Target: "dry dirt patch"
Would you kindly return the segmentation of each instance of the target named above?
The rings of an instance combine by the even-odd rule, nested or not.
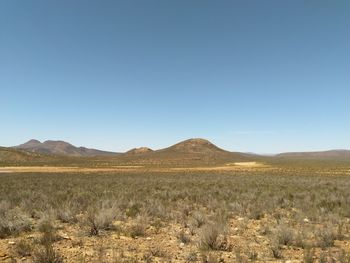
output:
[[[43,166],[19,166],[17,167],[0,167],[0,173],[13,173],[11,172],[22,173],[34,172],[41,173],[64,173],[68,172],[79,173],[102,172],[124,171],[134,171],[139,169],[143,167],[141,166],[116,166],[105,168],[95,168],[73,167],[65,167]]]

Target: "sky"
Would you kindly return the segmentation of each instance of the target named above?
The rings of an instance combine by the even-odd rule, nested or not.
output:
[[[237,0],[233,1],[179,0],[127,0],[123,1],[93,0],[28,1],[2,0],[0,7],[0,146],[13,146],[34,138],[42,141],[50,139],[67,141],[75,145],[114,151],[124,151],[135,147],[146,146],[156,149],[166,147],[188,138],[206,138],[221,147],[231,151],[266,153],[336,149],[350,149],[350,0]]]

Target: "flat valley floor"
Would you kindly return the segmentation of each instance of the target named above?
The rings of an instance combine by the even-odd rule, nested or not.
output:
[[[190,262],[350,262],[350,167],[279,166],[247,165],[236,165],[220,167],[170,168],[117,167],[100,169],[33,167],[4,167],[0,169],[0,262]]]

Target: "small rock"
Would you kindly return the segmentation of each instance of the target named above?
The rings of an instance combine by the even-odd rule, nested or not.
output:
[[[2,257],[6,257],[8,255],[4,252],[0,252],[0,259]]]
[[[151,237],[147,237],[146,240],[151,240]]]
[[[180,244],[180,248],[184,247],[185,245],[182,241]]]
[[[291,260],[287,260],[287,261],[284,262],[286,263],[292,263],[292,261]]]
[[[237,226],[235,229],[234,227],[234,231],[238,231],[239,230]]]
[[[244,219],[243,217],[240,217],[236,220],[241,221],[245,220]]]
[[[309,219],[308,218],[304,218],[303,220],[305,223],[309,223]]]
[[[22,257],[21,260],[24,261],[26,260],[26,257]]]
[[[85,256],[93,256],[93,252],[90,251],[86,251],[85,254]]]
[[[62,237],[62,238],[66,240],[71,240],[71,239],[68,235],[64,234],[60,236]]]
[[[8,244],[13,245],[16,243],[13,241],[9,241]]]

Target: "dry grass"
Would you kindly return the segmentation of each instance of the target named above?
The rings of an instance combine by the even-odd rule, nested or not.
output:
[[[350,250],[350,181],[347,175],[326,175],[324,170],[283,168],[268,170],[205,172],[195,172],[107,173],[0,174],[0,256],[3,250],[14,259],[25,257],[31,262],[111,262],[171,262],[209,262],[279,262],[290,259],[302,262],[326,262],[330,259],[346,263]],[[13,239],[16,245],[8,245]]]

